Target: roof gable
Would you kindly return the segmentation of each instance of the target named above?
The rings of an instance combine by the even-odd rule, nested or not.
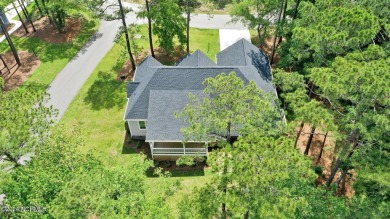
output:
[[[272,76],[271,69],[269,63],[268,55],[255,46],[245,39],[241,39],[229,47],[217,54],[217,62],[218,66],[237,66],[241,68],[241,66],[247,67],[245,71],[250,71],[249,73],[260,76],[263,80],[268,81],[272,81]]]
[[[155,67],[163,66],[163,65],[151,56],[149,56],[141,62],[141,64],[137,67],[134,78],[134,81],[140,82],[144,80],[144,78],[151,74],[155,71]]]
[[[179,62],[177,66],[185,66],[190,67],[190,66],[194,67],[203,66],[216,66],[216,63],[215,63],[201,51],[200,50],[196,50],[194,53],[186,57],[181,61]]]

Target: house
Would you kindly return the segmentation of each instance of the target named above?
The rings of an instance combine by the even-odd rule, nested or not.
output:
[[[206,78],[215,77],[222,73],[236,72],[236,75],[246,82],[253,80],[259,87],[267,92],[276,92],[271,82],[272,76],[267,55],[245,39],[242,39],[217,54],[217,63],[215,63],[199,50],[181,60],[176,66],[165,66],[150,56],[145,59],[137,68],[133,82],[128,83],[127,88],[127,92],[128,102],[124,118],[127,122],[129,129],[132,138],[144,140],[149,143],[153,159],[166,160],[174,160],[183,155],[194,155],[207,156],[208,152],[207,146],[208,142],[189,142],[183,143],[184,137],[180,130],[184,127],[189,126],[184,121],[176,118],[174,114],[183,110],[186,105],[189,101],[189,92],[201,97],[204,87],[203,82]]]

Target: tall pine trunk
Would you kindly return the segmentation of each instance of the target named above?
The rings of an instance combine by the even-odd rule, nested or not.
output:
[[[276,49],[276,42],[280,26],[281,22],[281,17],[282,17],[284,2],[288,0],[281,0],[280,12],[279,10],[279,12],[277,25],[275,30],[273,42],[272,49],[271,57],[270,62],[271,66],[273,63],[274,57]]]
[[[8,66],[5,61],[1,55],[0,53],[0,60],[1,60],[3,64],[6,68],[8,71],[9,73],[10,71],[10,70]],[[0,72],[1,74],[1,69]],[[0,29],[1,29],[1,28],[0,27]],[[0,91],[1,91],[1,90],[0,89]]]
[[[321,148],[320,152],[317,159],[316,164],[318,164],[322,156],[323,152],[323,151],[327,137],[328,133],[327,131],[326,134],[325,134],[323,142]]]
[[[283,27],[286,21],[286,17],[287,13],[286,13],[288,2],[288,0],[285,0],[283,12],[283,13],[282,23]],[[277,46],[278,48],[281,43],[283,39],[283,36],[281,35],[280,34]]]
[[[298,9],[300,2],[300,0],[296,0],[295,5],[294,13],[293,14],[293,18],[291,19],[295,20],[297,17],[298,13]]]
[[[340,184],[343,179],[344,179],[346,174],[347,174],[348,170],[343,170],[343,171],[340,177],[337,181],[337,183],[336,183],[339,188],[340,186]]]
[[[49,20],[49,23],[52,24],[53,22],[52,18],[48,9],[46,6],[46,4],[45,0],[41,0],[42,2],[42,3],[45,13]]]
[[[29,15],[28,11],[25,6],[23,0],[18,0],[18,2],[25,16],[27,21],[31,24],[32,27],[34,32],[36,32],[35,26],[34,25]]]
[[[21,62],[19,56],[15,47],[9,34],[8,33],[7,29],[4,24],[3,20],[0,16],[0,25],[4,35],[5,35],[5,37],[10,47],[14,57],[16,61],[19,66],[21,65]]]
[[[342,160],[339,158],[338,158],[335,165],[334,166],[328,179],[326,183],[326,186],[329,187],[333,180],[336,174],[342,163]],[[353,146],[351,150],[347,156],[346,159],[348,159],[353,155],[355,148],[356,150],[358,146],[357,139],[354,141],[353,142]],[[350,140],[349,142],[351,142]]]
[[[306,147],[304,153],[306,155],[308,155],[309,150],[311,146],[312,141],[315,133],[316,128],[314,125],[311,130],[311,131]]]
[[[150,49],[152,57],[155,58],[154,50],[153,45],[152,30],[152,26],[150,16],[149,12],[150,14],[149,1],[147,0],[145,0],[147,13],[148,25],[149,30],[148,28],[149,41]]]
[[[127,48],[130,59],[132,66],[132,70],[136,71],[135,70],[136,68],[135,63],[131,50],[130,41],[129,37],[126,23],[125,19],[125,15],[123,10],[123,6],[122,5],[121,0],[118,0],[119,5],[120,9],[121,16],[123,25],[123,29],[125,34]]]
[[[37,7],[41,17],[45,16],[44,15],[42,10],[37,0],[34,0],[35,4]]]
[[[223,193],[225,198],[226,198],[227,192],[227,184],[226,180],[227,168],[228,165],[226,163],[227,156],[226,154],[225,158],[223,170]],[[231,144],[231,122],[228,122],[227,127],[226,139],[227,143]],[[226,204],[224,201],[222,204],[222,218],[225,219],[227,218],[226,208]]]
[[[302,121],[300,125],[300,128],[297,134],[296,139],[294,144],[294,148],[298,147],[297,146],[298,141],[304,126],[304,122]]]
[[[261,37],[261,27],[260,23],[257,27],[257,32],[260,45],[262,40]]]
[[[17,9],[13,1],[12,4],[16,12],[18,17],[21,22],[23,27],[25,30],[26,34],[30,33],[29,32],[24,22],[23,21],[22,16],[21,18],[20,14]]]
[[[187,9],[187,23],[186,27],[187,25],[186,30],[187,37],[186,41],[187,39],[186,45],[187,43],[187,47],[186,50],[187,54],[190,54],[189,41],[190,43],[190,36],[189,32],[190,28],[190,9]]]

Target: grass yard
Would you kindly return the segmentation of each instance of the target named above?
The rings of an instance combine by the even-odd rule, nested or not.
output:
[[[94,71],[68,109],[61,121],[63,123],[67,125],[75,125],[82,130],[82,134],[85,139],[85,145],[81,152],[86,153],[92,153],[99,158],[106,164],[110,166],[122,165],[125,162],[140,155],[131,150],[122,153],[125,134],[123,116],[127,101],[126,96],[126,83],[116,80],[117,72],[121,69],[123,62],[121,58],[121,46],[116,43]],[[148,195],[152,195],[159,192],[157,185],[161,185],[167,180],[174,180],[179,179],[181,182],[181,187],[173,196],[169,197],[167,201],[172,208],[175,216],[178,216],[178,209],[177,204],[185,195],[190,193],[195,186],[202,186],[210,179],[209,169],[202,171],[197,170],[191,171],[176,171],[172,172],[172,177],[168,179],[163,179],[155,177],[150,177],[147,179]],[[199,36],[193,38],[191,47],[195,49],[198,46],[202,48],[210,47],[207,54],[214,58],[219,49],[219,43],[218,30],[204,30],[196,29],[191,31]],[[208,44],[205,38],[214,43]],[[146,28],[144,25],[140,28]],[[142,35],[146,34],[141,31]]]
[[[37,55],[41,62],[41,64],[26,82],[26,83],[37,82],[42,83],[45,87],[49,85],[56,76],[77,53],[97,30],[99,26],[99,20],[92,18],[85,13],[86,18],[82,30],[73,43],[52,44],[33,37],[11,37],[18,51],[26,51]],[[10,51],[6,42],[0,44],[0,53],[4,53]]]
[[[219,44],[219,31],[216,29],[206,29],[190,28],[190,49],[191,53],[198,49],[202,50],[208,57],[214,61],[216,61],[216,54],[220,51]],[[139,47],[143,49],[140,51],[136,51],[135,54],[141,54],[141,51],[150,51],[149,45],[148,34],[148,30],[147,25],[141,25],[136,28],[133,28],[136,33],[141,35],[141,39],[133,39],[133,44],[135,43]],[[157,36],[154,35],[153,39],[154,43],[154,47],[157,48],[158,44]]]

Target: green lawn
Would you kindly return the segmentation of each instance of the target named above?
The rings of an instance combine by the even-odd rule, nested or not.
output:
[[[121,45],[115,44],[114,46],[99,64],[71,104],[61,121],[63,123],[70,126],[75,125],[80,128],[85,139],[85,145],[82,150],[83,153],[92,153],[98,157],[106,164],[110,166],[122,165],[125,162],[139,155],[133,151],[122,153],[125,134],[123,116],[127,101],[126,96],[126,83],[115,80],[117,73],[123,64],[121,57]],[[209,170],[203,171],[176,171],[172,173],[173,177],[167,180],[172,180],[179,179],[182,184],[181,188],[172,196],[167,200],[176,216],[178,212],[177,204],[185,195],[190,193],[195,186],[202,186],[210,177]],[[194,29],[191,33],[197,33],[192,42],[191,47],[195,49],[196,47],[205,48],[210,47],[208,51],[203,49],[210,57],[214,57],[219,50],[219,43],[218,30],[206,30]],[[156,185],[164,183],[164,179],[153,177],[149,177],[146,184],[148,187],[148,195],[152,195],[159,192]],[[212,43],[208,44],[209,39]],[[146,33],[141,32],[142,35]],[[146,28],[145,26],[140,28]],[[141,39],[140,42],[145,39]]]
[[[31,53],[35,53],[41,61],[41,64],[27,81],[26,83],[33,82],[41,82],[44,86],[48,86],[51,82],[56,76],[77,53],[85,44],[96,31],[99,25],[99,20],[91,18],[86,14],[84,14],[87,18],[84,23],[82,31],[79,35],[74,42],[69,43],[57,44],[52,44],[33,37],[12,37],[14,43],[18,51],[27,51]],[[0,53],[4,53],[10,51],[7,44],[5,40],[0,46]]]
[[[219,31],[216,29],[206,29],[190,28],[190,49],[191,53],[198,49],[202,50],[210,59],[216,61],[216,54],[220,51],[219,44]],[[149,51],[148,29],[146,25],[140,25],[138,30],[135,30],[137,34],[141,35],[141,39],[133,39],[134,44],[135,43],[145,51]],[[156,35],[153,38],[154,43],[154,47],[157,48],[158,44]],[[135,52],[139,54],[141,52]]]

